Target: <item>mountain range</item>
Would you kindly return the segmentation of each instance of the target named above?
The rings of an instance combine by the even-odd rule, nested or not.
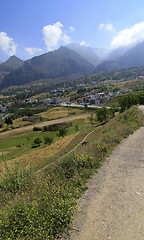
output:
[[[94,72],[96,73],[110,71],[117,70],[125,68],[133,67],[138,66],[144,66],[144,42],[142,42],[129,49],[125,48],[114,50],[116,51],[112,53],[106,58],[108,59],[104,61],[95,68]]]
[[[12,71],[6,76],[4,78],[0,86],[0,88],[4,88],[8,87],[12,85],[22,85],[36,81],[41,80],[49,82],[53,82],[56,78],[58,82],[62,78],[64,78],[68,81],[71,75],[74,79],[79,78],[83,76],[88,75],[92,73],[94,69],[94,66],[90,64],[87,60],[83,58],[77,53],[76,52],[65,47],[60,47],[58,50],[52,51],[33,58],[28,60],[24,62],[22,66],[13,71]]]
[[[96,66],[100,64],[101,60],[102,59],[98,56],[93,48],[84,46],[85,45],[81,45],[78,43],[71,43],[67,45],[66,46],[66,47],[72,50],[73,50],[78,53],[81,57],[85,59],[91,64],[96,67]]]
[[[88,75],[96,73],[109,71],[120,70],[120,69],[138,66],[144,66],[144,42],[142,42],[130,48],[120,48],[115,50],[108,54],[108,50],[107,52],[106,49],[102,49],[103,54],[108,55],[105,60],[101,60],[99,56],[101,51],[97,55],[98,50],[75,43],[70,44],[64,47],[61,47],[57,50],[53,51],[37,56],[25,61],[23,61],[15,56],[10,57],[7,61],[0,64],[0,89],[5,88],[14,85],[18,86],[31,83],[37,81],[44,81],[48,83],[53,83],[63,81],[68,81],[72,80]]]

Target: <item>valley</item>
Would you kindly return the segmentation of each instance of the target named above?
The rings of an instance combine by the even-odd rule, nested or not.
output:
[[[102,62],[93,49],[72,44],[27,60],[23,61],[14,56],[0,64],[0,145],[0,202],[1,232],[3,239],[80,239],[86,239],[88,234],[92,240],[95,237],[93,233],[93,226],[86,223],[85,227],[86,233],[81,232],[78,236],[76,231],[81,231],[82,223],[78,223],[76,218],[73,226],[72,219],[77,215],[77,211],[82,214],[77,216],[86,220],[84,210],[78,205],[79,199],[83,198],[94,185],[100,187],[99,184],[106,184],[100,182],[101,174],[107,163],[107,159],[119,144],[143,125],[144,115],[138,106],[144,104],[144,66],[129,63],[126,67],[123,59],[133,58],[132,53],[143,48],[143,42],[140,45],[123,53],[123,57],[118,57],[116,52],[111,54],[117,56],[117,61],[109,60]],[[100,239],[105,236],[101,227],[100,233],[96,233]],[[103,208],[99,213],[98,225],[101,221]],[[86,205],[93,203],[94,199],[88,198]],[[91,227],[91,233],[87,232],[87,225]],[[90,184],[93,176],[95,183]],[[100,190],[105,194],[105,188]],[[103,65],[108,63],[108,68]],[[111,177],[112,182],[116,180]],[[122,60],[123,65],[119,65]]]

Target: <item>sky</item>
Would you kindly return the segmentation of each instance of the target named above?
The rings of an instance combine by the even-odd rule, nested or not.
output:
[[[72,42],[76,42],[81,45],[90,46],[94,48],[103,48],[114,49],[125,46],[130,46],[144,40],[144,0],[122,0],[118,1],[114,0],[22,0],[0,0],[0,60],[5,61],[11,56],[15,55],[23,60],[29,59],[33,57],[59,48],[60,46],[64,46]]]

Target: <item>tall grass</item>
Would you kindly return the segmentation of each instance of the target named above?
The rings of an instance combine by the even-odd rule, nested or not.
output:
[[[22,180],[21,187],[17,187],[18,185],[13,184],[13,177],[9,177],[7,178],[7,182],[2,178],[1,193],[5,193],[5,199],[1,201],[0,222],[0,233],[1,239],[37,239],[39,240],[56,239],[60,238],[60,234],[68,227],[70,222],[72,221],[73,215],[76,209],[76,201],[86,189],[85,183],[90,176],[95,173],[97,169],[101,166],[105,156],[109,154],[110,150],[115,146],[125,137],[143,124],[143,116],[137,109],[133,108],[126,112],[117,116],[117,117],[109,122],[105,125],[98,128],[93,134],[89,136],[89,143],[86,147],[81,146],[74,152],[64,157],[61,161],[45,171],[43,176],[39,177],[39,176],[32,178],[30,172],[26,175],[30,182],[25,183],[25,178]],[[16,176],[21,173],[18,167],[13,169],[14,173],[13,172],[14,179],[20,179]],[[8,176],[9,176],[13,173],[9,173],[9,168],[5,165],[6,171]],[[13,186],[14,191],[11,196],[11,187],[5,187],[8,186]],[[25,184],[28,186],[25,189]]]

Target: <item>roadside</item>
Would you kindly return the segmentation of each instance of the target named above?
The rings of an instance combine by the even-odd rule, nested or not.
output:
[[[144,232],[144,220],[143,216],[144,202],[144,174],[143,170],[144,166],[144,150],[143,146],[144,138],[144,127],[142,127],[133,134],[123,141],[106,161],[103,166],[88,184],[88,189],[79,201],[78,205],[79,207],[79,212],[76,217],[69,237],[68,236],[64,239],[79,240],[105,240],[109,239],[114,240],[138,240],[136,239],[143,240]],[[144,106],[138,107],[144,112]]]

